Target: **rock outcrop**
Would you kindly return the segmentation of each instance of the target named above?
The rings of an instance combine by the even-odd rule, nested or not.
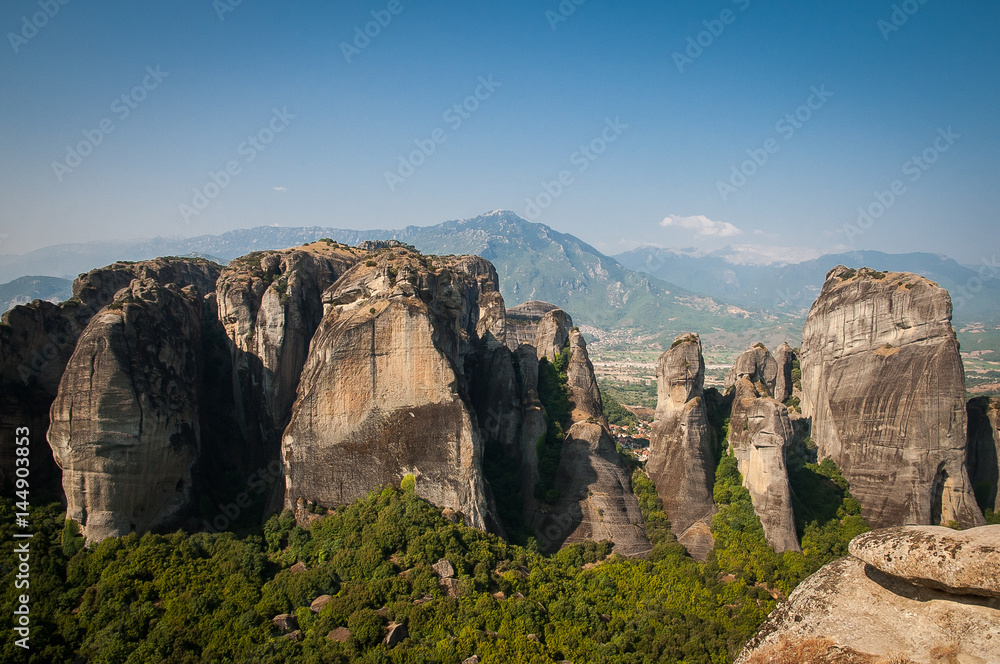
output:
[[[793,394],[794,388],[792,372],[793,372],[794,363],[797,359],[794,351],[787,343],[784,343],[775,350],[774,356],[777,366],[777,377],[774,392],[774,398],[781,403],[785,403]]]
[[[551,360],[564,346],[573,325],[572,318],[565,312],[554,305],[545,302],[531,301],[508,309],[506,313],[506,343],[512,351],[523,345],[529,345],[537,348],[538,358],[547,357]]]
[[[546,551],[585,541],[612,540],[616,553],[627,556],[641,555],[652,549],[645,535],[640,507],[631,487],[631,481],[618,456],[615,444],[605,427],[599,423],[582,421],[573,424],[567,432],[562,448],[555,484],[561,496],[556,504],[547,507],[538,522],[539,543]]]
[[[757,387],[758,391],[769,396],[774,396],[779,374],[779,366],[775,359],[763,344],[758,344],[739,356],[725,378],[724,387],[727,392],[736,386],[740,378],[746,378]]]
[[[997,488],[1000,477],[1000,399],[985,397],[979,397],[968,401],[968,445],[966,455],[968,471],[978,501],[983,510],[990,509],[1000,513],[1000,493]]]
[[[736,664],[761,664],[772,661],[783,661],[806,646],[822,645],[829,662],[854,661],[864,662],[907,661],[919,664],[946,662],[985,664],[1000,661],[1000,598],[964,593],[988,585],[994,589],[1000,559],[997,525],[958,532],[943,528],[897,528],[860,535],[851,545],[852,555],[828,564],[797,587],[786,602],[778,606],[742,652]],[[850,652],[855,659],[847,660],[845,653]]]
[[[716,511],[712,492],[715,470],[704,393],[705,366],[700,338],[695,333],[678,336],[670,348],[660,356],[657,371],[658,401],[650,442],[650,455],[646,470],[655,485],[673,532],[693,557],[703,561],[715,543],[710,531],[711,517]]]
[[[482,472],[483,438],[470,402],[463,367],[473,345],[481,343],[476,334],[481,294],[498,290],[497,276],[490,262],[477,257],[437,258],[429,269],[421,257],[391,252],[354,266],[324,294],[325,315],[313,339],[290,422],[283,435],[282,454],[286,469],[286,506],[293,506],[300,496],[327,506],[343,505],[385,484],[399,484],[405,475],[415,476],[417,495],[462,514],[468,525],[486,529],[491,513]]]
[[[560,492],[557,503],[544,509],[536,520],[539,542],[549,549],[586,541],[612,540],[617,553],[628,556],[641,555],[652,548],[646,538],[638,501],[631,489],[631,480],[620,458],[604,417],[600,394],[585,342],[580,332],[574,328],[569,334],[569,348],[572,354],[567,367],[567,382],[572,410],[555,478],[555,488]]]
[[[812,418],[812,436],[822,457],[832,457],[850,483],[852,493],[863,506],[863,516],[875,527],[956,522],[966,527],[984,523],[975,500],[965,464],[966,414],[964,371],[951,318],[952,308],[949,293],[922,277],[904,273],[881,273],[866,269],[855,271],[841,266],[830,271],[820,296],[811,309],[805,328],[801,354],[803,381],[803,415]]]
[[[237,469],[244,475],[265,466],[279,456],[281,433],[289,421],[299,379],[308,354],[310,341],[323,316],[322,294],[365,254],[361,251],[342,247],[336,243],[321,241],[293,249],[258,252],[233,260],[222,272],[217,287],[218,316],[228,338],[234,393],[233,398],[240,435],[241,454],[228,456],[238,460]]]
[[[975,595],[1000,598],[1000,524],[959,531],[939,526],[904,526],[866,533],[855,538],[849,545],[850,553],[881,572],[904,580],[910,583],[960,595]]]
[[[162,284],[174,283],[180,287],[193,286],[201,293],[211,292],[221,267],[204,259],[161,258],[142,262],[121,262],[80,275],[73,283],[74,297],[58,305],[38,300],[26,305],[15,307],[4,314],[0,322],[0,428],[11,431],[25,426],[30,430],[31,447],[30,462],[33,493],[37,496],[62,497],[61,473],[44,438],[49,424],[49,411],[58,389],[60,381],[80,336],[95,313],[111,302],[118,291],[129,286],[133,279],[152,279]],[[8,495],[13,483],[13,464],[0,464],[0,487]],[[13,460],[13,437],[0,440],[0,457]]]
[[[191,500],[192,471],[200,450],[198,396],[201,368],[199,358],[201,344],[202,298],[195,288],[160,284],[151,279],[136,279],[90,321],[69,361],[52,408],[48,440],[62,470],[68,517],[81,524],[88,542],[166,525],[178,519]]]
[[[761,374],[741,373],[735,385],[735,394],[731,413],[729,442],[743,478],[743,485],[750,493],[755,512],[760,519],[767,539],[776,552],[801,551],[797,537],[791,499],[791,492],[785,460],[786,449],[794,441],[794,432],[786,406],[774,399],[766,390],[768,380],[752,381]],[[736,366],[749,366],[777,367],[777,363],[764,347],[755,347],[742,355]]]

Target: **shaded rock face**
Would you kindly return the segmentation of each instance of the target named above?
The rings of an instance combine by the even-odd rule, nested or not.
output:
[[[183,289],[146,279],[136,280],[117,294],[113,303],[93,318],[82,335],[64,373],[52,409],[48,440],[62,470],[68,517],[80,523],[88,542],[154,528],[176,521],[191,500],[192,469],[198,457],[200,442],[198,402],[202,309],[201,296],[191,287]]]
[[[820,456],[833,458],[851,485],[851,492],[863,505],[863,516],[876,527],[906,524],[934,524],[954,521],[967,527],[984,523],[976,504],[965,464],[966,414],[964,371],[951,318],[951,301],[947,292],[924,278],[907,273],[877,273],[866,269],[856,272],[840,266],[829,273],[821,295],[811,309],[805,328],[801,354],[803,378],[803,415],[812,418],[813,434]]]
[[[1000,493],[997,488],[1000,477],[1000,399],[992,399],[988,397],[979,397],[968,402],[968,443],[966,457],[969,475],[979,503],[983,509],[992,509],[996,512],[1000,512]]]
[[[56,395],[60,381],[80,336],[95,313],[110,302],[118,291],[129,286],[134,278],[150,278],[162,283],[174,283],[180,287],[193,286],[203,293],[212,291],[221,267],[206,260],[161,258],[137,263],[119,263],[80,275],[73,284],[74,298],[58,305],[40,301],[13,308],[3,315],[0,331],[0,428],[11,431],[20,427],[29,427],[32,442],[30,460],[32,488],[36,495],[53,498],[62,497],[61,473],[43,439],[49,424],[49,410]],[[13,486],[13,465],[5,463],[0,466],[0,486],[6,495]],[[13,439],[9,436],[0,441],[0,458],[13,459]]]
[[[715,470],[704,393],[705,366],[700,338],[695,333],[678,336],[671,347],[660,356],[657,370],[658,402],[650,442],[650,455],[646,470],[655,485],[673,532],[693,557],[703,561],[715,543],[710,531],[711,518],[716,511],[712,493]]]
[[[482,469],[483,439],[469,400],[467,382],[462,370],[472,346],[481,343],[476,335],[480,293],[497,290],[497,274],[486,260],[474,257],[436,259],[432,271],[412,256],[395,258],[380,255],[375,265],[357,264],[324,294],[325,315],[313,339],[299,386],[299,396],[282,440],[282,454],[286,469],[286,506],[292,506],[300,496],[328,506],[343,505],[385,484],[398,484],[407,474],[415,476],[418,496],[463,514],[468,525],[485,529],[490,515]]]
[[[755,512],[760,519],[767,539],[776,552],[801,551],[796,534],[790,487],[785,460],[786,448],[794,442],[794,432],[786,406],[759,391],[749,377],[745,376],[738,379],[731,415],[729,441],[743,478],[743,485],[750,493]]]
[[[774,398],[778,401],[782,403],[786,402],[793,394],[794,389],[792,376],[793,362],[797,359],[794,350],[786,343],[784,343],[775,350],[774,356],[777,366],[777,377],[774,390]]]
[[[760,343],[739,356],[725,378],[724,387],[727,392],[736,385],[740,378],[746,378],[757,387],[758,391],[769,396],[774,396],[779,374],[779,365],[768,349]]]
[[[278,456],[281,432],[288,423],[300,375],[308,354],[310,340],[323,316],[322,295],[364,252],[318,241],[301,248],[253,253],[233,261],[222,271],[217,287],[218,316],[229,342],[236,421],[240,423],[242,454],[229,456],[239,459],[238,468],[243,474],[265,466]]]
[[[929,664],[942,661],[984,664],[1000,661],[1000,598],[961,593],[962,588],[981,578],[983,569],[994,576],[997,562],[996,526],[960,532],[942,528],[896,528],[864,534],[853,541],[850,550],[866,560],[852,555],[829,564],[800,584],[788,599],[775,610],[739,656],[736,664],[753,664],[793,653],[804,644],[822,640],[843,651],[849,648],[872,661],[894,654],[917,664]],[[991,559],[993,572],[987,570]]]
[[[642,555],[652,549],[646,537],[638,501],[632,492],[630,478],[619,460],[615,444],[604,426],[598,423],[578,422],[571,426],[562,445],[562,452],[556,478],[556,487],[560,493],[559,501],[547,509],[538,522],[539,544],[546,551],[586,541],[612,540],[616,553],[628,556]]]

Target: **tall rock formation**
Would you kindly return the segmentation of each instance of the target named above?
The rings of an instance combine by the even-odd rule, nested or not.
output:
[[[25,426],[30,430],[31,448],[30,461],[33,494],[53,498],[62,497],[61,473],[44,438],[49,424],[49,411],[58,389],[61,378],[80,336],[95,313],[110,302],[118,291],[129,286],[133,278],[152,279],[160,283],[174,283],[181,287],[192,285],[202,293],[210,293],[219,274],[220,266],[203,259],[162,258],[143,262],[121,262],[80,275],[73,284],[74,297],[58,305],[37,300],[27,305],[16,307],[5,313],[0,321],[0,428],[8,431]],[[0,465],[0,486],[6,495],[13,487],[13,437],[0,439],[0,458],[12,460]]]
[[[860,535],[850,543],[851,555],[830,563],[805,580],[768,618],[737,659],[737,664],[765,664],[771,662],[911,662],[915,664],[963,663],[988,664],[1000,660],[1000,526],[990,526],[961,531],[925,526],[885,529]]]
[[[499,290],[496,272],[487,260],[475,257],[435,258],[430,268],[422,257],[389,251],[353,267],[324,294],[325,315],[312,341],[289,425],[283,435],[282,454],[286,469],[286,507],[293,507],[300,497],[330,506],[345,504],[387,483],[397,484],[407,475],[415,476],[417,494],[436,504],[460,512],[469,525],[485,529],[491,517],[482,470],[483,440],[469,396],[464,370],[466,357],[480,340],[476,335],[481,293]]]
[[[559,492],[559,500],[543,511],[536,523],[540,543],[549,545],[549,549],[585,541],[612,540],[617,553],[628,556],[640,555],[649,551],[651,547],[645,535],[640,507],[631,487],[631,479],[621,461],[603,415],[600,395],[585,341],[578,329],[572,329],[568,334],[569,348],[572,354],[567,369],[567,382],[571,407],[570,424],[562,444],[560,460],[555,476],[555,487]]]
[[[712,515],[716,512],[712,490],[715,472],[706,406],[703,395],[705,367],[700,338],[695,333],[677,336],[670,349],[660,355],[657,371],[658,402],[652,431],[647,472],[655,485],[674,534],[694,558],[704,560],[714,544],[710,529]]]
[[[537,348],[538,358],[545,357],[551,360],[564,346],[568,338],[569,331],[573,326],[572,318],[564,311],[549,303],[537,301],[530,301],[508,309],[506,318],[507,328],[506,343],[512,351],[523,345],[529,345]]]
[[[779,375],[779,366],[774,357],[763,344],[757,344],[752,348],[746,351],[739,356],[725,378],[724,385],[727,392],[736,386],[740,378],[746,378],[757,387],[758,391],[769,396],[774,396]]]
[[[776,552],[801,550],[797,538],[791,499],[791,492],[785,460],[786,448],[794,441],[794,432],[786,406],[774,399],[766,390],[768,380],[753,381],[754,374],[741,373],[735,385],[735,395],[731,412],[729,441],[743,478],[743,485],[750,493],[755,513],[760,519],[767,539]],[[737,366],[747,367],[754,364],[765,367],[778,366],[765,347],[756,347],[746,352],[737,362]]]
[[[242,474],[251,473],[279,457],[281,433],[289,421],[299,379],[308,354],[310,341],[323,316],[322,294],[364,255],[363,251],[342,247],[336,243],[320,241],[301,247],[280,251],[257,252],[234,260],[222,271],[217,288],[218,317],[224,328],[231,356],[233,400],[240,429],[240,454],[229,454]]]
[[[88,542],[166,525],[176,520],[191,501],[192,471],[200,450],[199,405],[202,298],[192,286],[182,290],[173,284],[161,285],[152,279],[137,279],[115,296],[115,300],[90,321],[69,361],[52,408],[48,439],[62,472],[68,517],[80,523]]]
[[[997,488],[1000,477],[1000,399],[985,397],[979,397],[968,401],[968,434],[967,463],[969,475],[979,504],[985,509],[991,509],[995,512],[1000,512],[1000,493]]]
[[[806,323],[801,353],[803,380],[803,415],[812,418],[812,439],[818,444],[820,457],[832,457],[850,483],[852,493],[863,505],[863,516],[875,527],[906,524],[942,524],[954,521],[966,527],[983,524],[965,465],[966,415],[964,371],[951,318],[952,308],[949,293],[921,276],[904,273],[882,273],[867,269],[855,270],[841,266],[831,270]]]
[[[797,358],[794,351],[787,343],[784,343],[775,350],[774,356],[777,366],[777,377],[773,396],[778,402],[785,403],[793,394],[794,388],[792,375],[794,364]]]

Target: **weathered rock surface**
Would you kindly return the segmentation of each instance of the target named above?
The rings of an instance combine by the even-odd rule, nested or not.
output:
[[[391,622],[387,628],[387,634],[384,640],[385,645],[391,648],[397,645],[409,636],[407,626],[403,623]]]
[[[1000,597],[1000,524],[960,531],[938,526],[908,526],[892,528],[861,534],[849,544],[850,553],[883,573],[900,578],[910,583],[962,595],[979,595],[987,597]]]
[[[607,427],[606,420],[603,413],[603,405],[592,362],[590,361],[586,343],[581,333],[576,328],[569,333],[569,348],[571,356],[567,369],[568,385],[570,392],[570,401],[573,409],[571,415],[572,421],[595,421]]]
[[[660,355],[657,369],[658,401],[650,442],[650,455],[646,470],[655,485],[673,532],[693,557],[703,561],[715,543],[709,529],[712,516],[716,511],[712,493],[715,468],[703,391],[705,367],[700,338],[695,333],[678,336],[669,350]]]
[[[970,527],[984,522],[975,500],[965,464],[966,414],[964,371],[951,318],[952,308],[949,293],[922,277],[904,273],[879,273],[865,269],[856,272],[840,266],[829,273],[820,296],[811,309],[805,328],[801,354],[803,378],[803,415],[812,417],[813,439],[818,445],[820,457],[832,457],[850,483],[853,496],[863,505],[863,515],[874,527],[955,522]]]
[[[968,444],[966,454],[967,467],[972,484],[981,507],[1000,512],[1000,493],[997,486],[1000,481],[1000,399],[985,397],[979,397],[968,401]]]
[[[547,508],[538,525],[540,545],[548,550],[586,541],[612,540],[615,552],[627,556],[641,555],[652,549],[646,537],[638,501],[632,492],[630,478],[622,466],[614,442],[603,425],[597,423],[579,422],[571,426],[562,445],[562,451],[555,484],[560,493],[559,502]]]
[[[901,656],[916,664],[947,662],[986,664],[1000,661],[1000,599],[956,594],[912,583],[883,572],[852,555],[827,565],[799,585],[789,598],[774,611],[738,658],[737,664],[761,664],[771,657],[787,657],[805,644],[828,640],[839,650],[848,650],[870,657],[869,662],[891,655]],[[905,550],[904,559],[915,560],[923,555],[921,546],[891,545],[888,534],[881,536],[877,532],[861,536],[866,555],[875,551]],[[978,565],[977,556],[960,554],[955,560],[945,555],[945,574],[952,574],[962,564]],[[941,551],[932,550],[932,558],[924,562],[924,570],[934,573],[937,580],[943,579],[934,570]],[[980,528],[965,532],[973,539]],[[962,546],[959,551],[971,551]],[[886,564],[883,554],[880,564]],[[976,574],[970,570],[962,574]]]
[[[399,484],[405,475],[414,475],[418,496],[463,514],[467,524],[484,529],[491,516],[482,469],[483,444],[462,370],[472,345],[481,343],[476,334],[481,293],[497,291],[497,276],[490,262],[477,257],[437,258],[429,270],[419,256],[382,254],[375,260],[354,266],[324,294],[325,316],[313,338],[290,423],[283,436],[282,453],[286,468],[286,506],[293,506],[300,496],[330,507],[345,504],[385,484]]]
[[[91,320],[80,339],[64,373],[52,409],[48,440],[62,470],[68,517],[81,524],[88,542],[158,527],[176,520],[191,500],[192,468],[198,457],[200,442],[198,391],[201,382],[199,356],[201,342],[202,298],[192,286],[182,290],[172,284],[163,286],[149,279],[135,281],[116,295],[115,301]]]
[[[506,343],[512,351],[523,345],[530,345],[536,349],[538,360],[545,356],[550,360],[554,359],[556,353],[563,349],[574,323],[568,313],[549,303],[537,301],[532,301],[508,309],[506,313]]]
[[[794,389],[792,373],[794,361],[797,359],[794,350],[786,343],[784,343],[775,350],[774,356],[777,366],[777,377],[774,392],[774,398],[778,401],[782,403],[786,402],[793,394]]]
[[[779,365],[766,347],[761,344],[757,345],[741,354],[737,359],[725,378],[724,387],[727,392],[736,385],[740,378],[746,378],[757,387],[759,392],[768,396],[774,396],[779,374]]]
[[[743,485],[750,493],[755,512],[760,519],[767,539],[776,552],[801,550],[797,538],[791,498],[791,492],[785,460],[786,449],[794,442],[794,430],[790,420],[787,407],[770,396],[767,387],[769,373],[741,373],[735,384],[735,396],[731,412],[729,441],[743,478]],[[766,348],[756,347],[741,356],[754,358],[741,366],[778,367]]]
[[[0,429],[11,431],[27,426],[32,440],[30,462],[33,493],[37,496],[62,497],[61,471],[55,463],[51,449],[43,441],[49,422],[49,412],[64,371],[80,336],[95,313],[110,302],[118,290],[128,286],[134,278],[154,279],[159,283],[173,283],[181,287],[192,285],[203,294],[212,291],[221,267],[203,259],[160,258],[136,263],[119,263],[80,275],[73,284],[74,297],[58,305],[38,300],[5,312],[0,322]],[[6,495],[12,490],[14,464],[2,463],[0,467],[0,487]],[[13,459],[13,436],[0,439],[0,458]]]
[[[278,456],[281,434],[289,419],[300,375],[308,353],[310,341],[323,316],[322,293],[365,253],[321,241],[297,248],[280,251],[256,252],[232,261],[221,273],[217,289],[218,315],[229,341],[235,396],[236,420],[241,426],[242,458],[238,468],[245,473],[266,465]]]

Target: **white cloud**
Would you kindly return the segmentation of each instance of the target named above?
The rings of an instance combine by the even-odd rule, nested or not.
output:
[[[669,215],[660,222],[660,226],[667,228],[679,228],[693,231],[700,236],[730,237],[742,235],[743,231],[730,223],[714,221],[702,215],[684,217],[677,215]]]
[[[271,188],[279,193],[283,193],[287,192],[287,188],[282,186],[275,186]]]

